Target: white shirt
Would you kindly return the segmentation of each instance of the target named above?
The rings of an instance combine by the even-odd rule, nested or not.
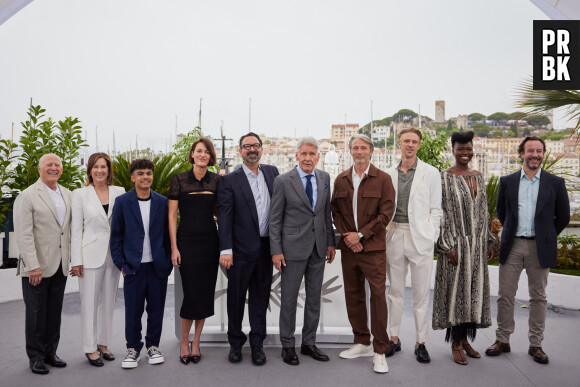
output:
[[[149,199],[143,200],[138,199],[139,205],[145,233],[144,234],[144,240],[143,245],[142,258],[141,263],[153,262],[150,239],[149,236],[150,209],[151,205],[151,196]]]
[[[359,176],[356,172],[354,167],[353,165],[352,172],[352,177],[354,190],[353,197],[353,210],[355,226],[357,231],[359,230],[358,225],[357,214],[357,209],[358,191],[360,184],[362,180],[368,173],[370,166],[370,161],[366,169],[360,177]]]
[[[66,214],[66,204],[63,198],[60,190],[58,185],[56,186],[56,190],[51,189],[48,185],[44,184],[49,194],[55,205],[61,227],[63,226],[65,220]]]

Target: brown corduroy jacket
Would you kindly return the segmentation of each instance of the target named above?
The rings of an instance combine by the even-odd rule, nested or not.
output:
[[[386,227],[392,219],[395,208],[395,192],[390,175],[378,169],[371,163],[368,174],[363,178],[359,187],[357,199],[357,210],[358,232],[362,233],[364,237],[361,241],[366,252],[386,249]],[[352,178],[352,167],[339,174],[335,181],[331,204],[331,209],[335,226],[341,235],[350,232],[357,232],[353,212],[353,198],[354,190]],[[348,249],[342,236],[338,245],[342,249]]]

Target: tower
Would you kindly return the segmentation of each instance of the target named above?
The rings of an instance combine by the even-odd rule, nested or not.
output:
[[[435,101],[435,121],[439,123],[447,121],[445,119],[445,101],[443,100],[437,100],[439,101]]]

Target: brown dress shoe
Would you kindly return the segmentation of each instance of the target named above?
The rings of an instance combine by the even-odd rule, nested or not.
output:
[[[498,356],[503,352],[509,352],[511,351],[510,344],[508,343],[503,343],[498,340],[496,340],[496,341],[493,345],[486,349],[485,354],[489,356]]]
[[[528,354],[532,356],[535,361],[542,364],[548,364],[549,360],[548,356],[544,353],[541,347],[534,347],[530,346],[528,352]]]

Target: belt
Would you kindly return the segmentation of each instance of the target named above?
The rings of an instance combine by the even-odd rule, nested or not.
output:
[[[535,236],[531,237],[523,236],[516,236],[516,238],[527,240],[535,240]]]

